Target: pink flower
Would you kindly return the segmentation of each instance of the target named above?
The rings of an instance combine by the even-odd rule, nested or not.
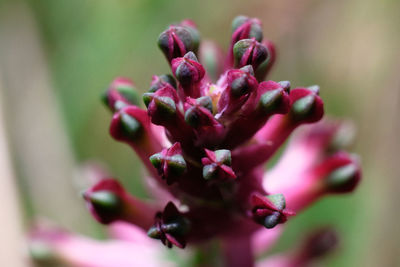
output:
[[[147,169],[147,182],[156,201],[150,203],[129,195],[117,180],[105,177],[86,191],[84,196],[88,209],[97,221],[110,226],[112,232],[119,240],[100,242],[65,233],[53,235],[42,231],[34,235],[34,240],[44,241],[62,259],[79,266],[176,266],[162,259],[162,250],[154,241],[143,237],[144,229],[152,239],[159,239],[166,247],[193,248],[215,239],[220,239],[225,266],[301,266],[330,249],[320,235],[308,242],[287,260],[279,256],[256,263],[255,256],[272,246],[284,228],[284,223],[323,196],[353,192],[361,178],[360,165],[356,157],[344,151],[340,137],[342,126],[340,122],[319,122],[324,114],[324,105],[317,86],[291,88],[291,82],[264,80],[276,59],[276,51],[271,41],[263,39],[261,22],[257,19],[240,16],[233,21],[231,45],[225,62],[221,62],[221,48],[207,41],[204,48],[200,43],[200,61],[197,56],[200,37],[194,23],[188,20],[172,25],[159,36],[158,44],[171,67],[172,75],[153,76],[150,88],[142,97],[148,110],[140,108],[136,100],[133,82],[123,78],[117,78],[105,94],[105,102],[113,113],[109,132],[115,140],[129,145],[138,155]],[[302,128],[290,142],[281,158],[273,168],[265,172],[264,166],[297,128]],[[218,80],[210,80],[219,76]]]

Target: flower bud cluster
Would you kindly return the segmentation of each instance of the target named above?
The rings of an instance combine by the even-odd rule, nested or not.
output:
[[[276,82],[265,78],[276,58],[275,46],[263,37],[261,22],[257,19],[240,16],[233,20],[231,43],[225,62],[221,62],[220,48],[210,42],[200,43],[200,36],[194,23],[188,20],[170,26],[158,37],[158,45],[170,65],[172,74],[154,76],[149,89],[142,97],[146,109],[141,108],[132,82],[124,78],[118,78],[112,82],[104,97],[104,101],[113,113],[110,129],[111,137],[132,147],[146,166],[148,175],[157,189],[154,203],[149,203],[129,195],[115,179],[102,180],[84,193],[84,198],[91,213],[100,223],[107,224],[123,221],[143,229],[152,239],[158,239],[169,248],[173,246],[183,248],[188,244],[194,245],[215,238],[243,243],[245,247],[226,245],[228,255],[234,258],[236,248],[245,254],[246,246],[263,231],[278,231],[286,221],[324,195],[345,193],[353,191],[361,178],[360,166],[357,158],[343,151],[337,138],[344,123],[328,121],[314,124],[322,119],[325,110],[318,86],[294,87],[287,81]],[[297,128],[302,128],[289,143],[281,158],[273,168],[265,172],[264,166]],[[249,251],[246,266],[254,266],[253,252]],[[212,79],[219,76],[217,81]]]

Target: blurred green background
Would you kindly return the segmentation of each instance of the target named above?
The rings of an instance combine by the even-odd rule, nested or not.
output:
[[[399,46],[400,2],[392,0],[350,0],[246,1],[120,0],[1,0],[0,5],[0,81],[5,125],[25,223],[38,216],[46,217],[70,229],[94,236],[101,236],[102,228],[92,221],[79,197],[79,189],[84,188],[81,164],[92,160],[102,163],[135,194],[144,195],[141,179],[142,171],[138,159],[127,146],[114,142],[108,134],[108,126],[111,116],[100,102],[100,95],[115,76],[126,76],[135,80],[138,89],[143,92],[148,89],[152,74],[169,73],[169,67],[156,44],[157,36],[171,23],[186,18],[194,19],[204,39],[213,39],[226,49],[229,43],[231,19],[240,14],[260,18],[264,27],[264,36],[277,44],[278,59],[269,80],[290,80],[294,86],[320,85],[328,116],[348,117],[355,122],[358,132],[353,149],[362,159],[364,179],[358,190],[351,196],[326,198],[289,222],[286,232],[275,250],[283,250],[299,239],[305,231],[319,225],[329,224],[337,227],[343,238],[339,250],[324,262],[324,266],[400,266],[400,241],[397,223],[399,216],[395,205],[399,200],[399,148],[398,134],[400,127],[397,115],[400,110]]]

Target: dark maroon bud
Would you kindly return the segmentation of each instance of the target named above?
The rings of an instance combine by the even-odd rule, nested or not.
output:
[[[172,75],[166,74],[167,75],[153,76],[151,85],[148,92],[153,93],[157,91],[157,90],[166,86],[171,86],[176,89],[176,82]]]
[[[162,243],[170,249],[174,245],[180,248],[184,248],[186,245],[186,236],[190,229],[190,222],[183,214],[179,212],[175,205],[170,201],[165,208],[163,212],[158,212],[155,217],[155,223],[148,231],[148,236],[152,238],[161,240]]]
[[[157,170],[161,177],[167,181],[167,184],[171,184],[185,172],[187,167],[186,162],[183,156],[181,147],[179,143],[175,143],[174,145],[167,149],[165,149],[161,152],[153,155],[149,158],[150,161]]]
[[[225,118],[232,116],[237,112],[242,109],[243,110],[250,105],[246,105],[248,101],[251,96],[255,96],[258,85],[257,81],[253,75],[253,69],[250,65],[244,67],[240,69],[235,69],[228,71],[226,81],[227,87],[222,93],[217,104],[218,112]]]
[[[134,197],[127,193],[123,187],[117,180],[108,178],[109,179],[103,179],[83,193],[83,196],[86,202],[88,209],[96,220],[103,224],[109,224],[118,221],[123,221],[131,223],[143,228],[147,228],[151,224],[152,216],[148,216],[154,211],[154,206],[149,205],[141,200]]]
[[[333,170],[323,179],[325,186],[326,190],[330,193],[345,193],[352,192],[357,186],[361,179],[361,173],[360,166],[356,160],[352,158],[349,154],[342,152],[338,152],[333,156],[325,162],[323,163],[323,167],[328,170]]]
[[[170,63],[174,58],[175,58],[184,56],[187,52],[192,51],[196,53],[199,45],[199,35],[197,31],[194,27],[185,26],[181,26],[171,25],[168,29],[161,33],[158,39],[158,45]]]
[[[290,91],[290,98],[292,104],[290,114],[293,120],[298,122],[309,123],[315,122],[321,119],[324,113],[323,102],[321,98],[316,94],[315,90],[311,90],[307,88],[297,88]]]
[[[338,244],[339,240],[338,235],[336,231],[330,227],[326,227],[313,231],[307,238],[300,253],[302,257],[305,257],[310,260],[312,259],[319,258],[327,254],[336,248]]]
[[[126,140],[135,141],[139,140],[142,135],[143,131],[143,126],[139,120],[127,112],[123,112],[124,109],[114,115],[110,128],[111,135],[118,140]]]
[[[237,16],[232,22],[232,43],[236,43],[238,41],[242,39],[249,39],[254,38],[259,42],[263,41],[262,40],[263,36],[261,25],[261,21],[259,19],[255,18],[251,18],[244,16]]]
[[[189,52],[183,57],[174,59],[172,62],[172,70],[175,76],[182,86],[185,87],[190,85],[199,83],[204,76],[205,75],[205,71],[202,65],[198,62],[197,58],[193,52]]]
[[[128,105],[139,105],[139,96],[133,83],[131,80],[125,78],[119,77],[112,82],[110,86],[104,94],[102,100],[113,112],[122,108]]]
[[[178,97],[175,89],[168,85],[158,90],[154,93],[146,93],[143,95],[143,99],[147,107],[149,116],[151,117],[151,121],[155,124],[159,125],[163,125],[167,121],[176,118],[177,112]]]
[[[265,197],[255,192],[251,197],[252,214],[254,221],[260,224],[269,229],[273,228],[278,224],[283,223],[287,221],[287,217],[295,215],[295,213],[287,210],[284,196],[280,194],[269,195]]]
[[[256,73],[258,68],[264,61],[268,60],[269,55],[268,50],[266,46],[258,42],[254,39],[244,39],[239,41],[234,45],[233,50],[235,61],[235,67],[242,67],[248,65],[252,65],[253,69],[254,69]]]
[[[207,180],[222,180],[220,181],[234,179],[237,177],[231,167],[231,151],[223,149],[214,151],[212,151],[205,149],[206,157],[202,158],[203,170],[203,178]]]

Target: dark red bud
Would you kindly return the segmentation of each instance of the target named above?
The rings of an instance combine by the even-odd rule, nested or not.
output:
[[[269,229],[273,228],[278,224],[283,223],[287,221],[287,217],[295,215],[295,213],[290,211],[286,210],[286,205],[284,195],[280,194],[269,195],[265,197],[255,192],[251,197],[250,201],[252,208],[252,214],[254,221],[264,226]]]
[[[97,221],[103,224],[108,224],[117,220],[121,219],[123,215],[123,205],[125,192],[123,188],[116,180],[110,179],[106,179],[101,181],[97,184],[85,192],[83,196],[90,211]]]
[[[158,45],[170,63],[174,58],[181,57],[190,51],[197,52],[199,44],[199,35],[195,31],[193,27],[189,27],[181,26],[171,25],[168,29],[161,33],[158,39]]]
[[[175,78],[168,74],[165,75],[155,76],[153,76],[150,88],[149,87],[149,92],[152,93],[156,92],[157,90],[162,88],[166,86],[171,86],[176,89],[176,83]]]
[[[256,73],[258,68],[264,61],[268,60],[269,55],[268,50],[266,46],[258,42],[254,39],[244,39],[239,41],[234,45],[233,50],[235,61],[235,67],[242,67],[248,65],[252,65],[253,69],[254,69]]]
[[[151,118],[152,123],[159,125],[163,125],[167,121],[172,119],[176,117],[177,112],[177,108],[178,98],[176,90],[170,86],[166,86],[153,93],[146,93],[143,95],[143,99],[148,109],[148,113]]]
[[[217,179],[220,180],[235,179],[236,175],[230,166],[231,166],[231,151],[223,149],[221,150],[212,151],[205,149],[206,157],[202,158],[203,170],[203,177],[207,180],[213,180]]]
[[[305,258],[309,260],[322,257],[336,248],[338,244],[339,240],[338,234],[335,230],[330,227],[326,227],[314,231],[310,236],[308,236],[300,252],[300,257]]]
[[[236,43],[238,41],[242,39],[249,39],[254,38],[258,41],[261,42],[263,37],[262,29],[260,20],[256,18],[251,18],[244,16],[237,16],[232,22],[232,43]]]
[[[105,104],[109,107],[111,111],[115,111],[120,109],[128,105],[139,105],[139,96],[133,83],[131,80],[124,78],[120,77],[115,79],[107,90],[104,94],[102,99]]]
[[[186,235],[190,229],[190,223],[183,214],[179,212],[175,205],[170,201],[165,208],[163,212],[158,212],[155,217],[155,223],[148,231],[148,236],[152,238],[161,240],[162,243],[170,249],[174,245],[180,248],[184,248],[186,245]]]
[[[202,65],[198,62],[197,58],[193,52],[189,52],[183,57],[177,58],[172,61],[172,70],[175,76],[182,86],[185,87],[195,84],[199,83],[205,75],[205,71]]]
[[[125,109],[123,109],[119,112],[114,115],[110,127],[110,132],[113,137],[117,140],[122,141],[136,141],[140,139],[143,133],[143,126],[141,122],[136,118],[132,114],[132,112],[125,112]]]
[[[176,143],[168,149],[164,149],[162,152],[152,155],[149,160],[157,170],[161,177],[167,181],[167,184],[171,184],[185,172],[187,167],[186,162],[182,154],[180,143]]]
[[[320,120],[324,113],[323,102],[321,98],[316,94],[316,90],[312,89],[304,88],[297,88],[290,91],[290,98],[292,105],[290,113],[291,117],[294,121],[305,123],[312,123]]]

